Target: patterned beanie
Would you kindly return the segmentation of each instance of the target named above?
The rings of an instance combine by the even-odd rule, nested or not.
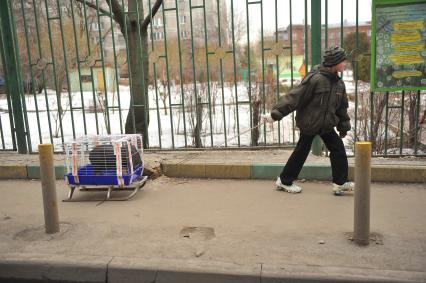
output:
[[[325,49],[322,62],[323,66],[327,67],[331,67],[336,65],[347,59],[346,51],[342,48],[337,46],[332,46]]]

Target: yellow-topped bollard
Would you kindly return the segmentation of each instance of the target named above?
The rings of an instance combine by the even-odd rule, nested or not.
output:
[[[371,142],[355,142],[355,168],[354,172],[355,186],[354,209],[354,231],[353,238],[355,242],[360,245],[369,245],[370,227],[370,195],[371,173],[371,154],[372,146]]]
[[[40,171],[40,175],[42,186],[42,190],[44,210],[45,228],[46,233],[51,234],[56,233],[60,231],[59,224],[58,208],[56,192],[55,174],[53,158],[53,148],[51,144],[40,144],[38,147],[39,153]]]

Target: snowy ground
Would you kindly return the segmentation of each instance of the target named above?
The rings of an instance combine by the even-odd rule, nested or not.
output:
[[[36,151],[38,143],[54,143],[56,150],[62,150],[62,143],[86,134],[96,134],[107,135],[106,122],[109,118],[112,134],[123,133],[130,101],[129,86],[120,86],[118,93],[108,93],[108,105],[116,108],[110,108],[107,118],[101,110],[95,111],[95,102],[99,108],[100,102],[105,99],[103,95],[91,92],[61,93],[61,103],[65,113],[62,120],[58,119],[57,102],[56,91],[49,90],[36,96],[26,95],[25,102],[32,147]],[[244,146],[250,146],[250,128],[255,125],[250,125],[250,111],[247,103],[248,99],[247,85],[240,83],[235,91],[235,85],[224,86],[223,91],[220,86],[211,90],[211,100],[216,100],[216,106],[210,110],[208,105],[204,105],[203,114],[202,142],[205,147]],[[165,149],[185,147],[193,145],[192,133],[195,117],[194,111],[186,111],[184,120],[182,106],[173,106],[170,114],[169,102],[173,105],[184,103],[187,107],[191,101],[193,85],[187,85],[183,86],[185,98],[181,97],[181,85],[170,85],[171,100],[166,100],[167,115],[166,116],[160,96],[161,91],[167,93],[167,89],[158,86],[157,92],[151,87],[149,92],[150,108],[149,141],[151,147],[160,147]],[[293,126],[292,114],[272,125],[261,126],[259,143],[268,145],[297,142],[298,132]],[[3,97],[0,101],[0,120],[1,135],[0,148],[12,149],[12,143],[7,100]],[[354,83],[351,78],[351,73],[345,72],[343,77],[349,95],[353,94],[355,90]],[[344,140],[348,153],[352,152],[352,135],[351,134]],[[353,112],[355,107],[354,103],[350,101],[349,110]],[[237,109],[235,102],[236,95],[237,91],[239,104]],[[74,111],[70,111],[70,97]],[[369,87],[364,84],[357,87]],[[206,96],[202,102],[208,101]],[[86,111],[80,110],[84,106]],[[201,85],[196,85],[199,90]]]
[[[76,137],[86,134],[107,134],[105,122],[107,118],[102,111],[94,112],[94,99],[99,106],[98,94],[91,92],[61,93],[62,108],[66,111],[62,120],[58,119],[57,104],[57,99],[55,91],[47,89],[47,95],[41,94],[37,95],[35,100],[33,95],[26,95],[25,101],[32,146],[35,150],[39,143],[54,143],[56,148],[64,142],[73,138],[73,129]],[[213,146],[218,147],[225,146],[225,133],[228,146],[238,146],[237,112],[239,121],[240,145],[247,147],[250,143],[250,131],[249,108],[247,104],[241,103],[237,110],[235,106],[235,87],[224,88],[223,98],[221,88],[217,94],[215,111],[211,110],[211,115],[207,104],[203,112],[203,127],[202,138],[203,144],[207,147]],[[150,101],[150,113],[149,136],[150,147],[177,148],[185,146],[185,127],[186,131],[186,145],[191,146],[193,142],[191,134],[195,113],[185,112],[185,124],[181,106],[173,106],[172,116],[170,115],[169,100],[166,101],[167,115],[164,110],[162,101],[158,100],[159,109],[153,106],[157,105],[155,92],[152,88],[149,93]],[[111,107],[120,105],[121,112],[115,109],[109,109],[109,118],[112,134],[121,133],[124,129],[130,101],[129,87],[120,85],[119,98],[117,93],[108,93],[108,103]],[[278,135],[278,123],[273,126],[262,127],[260,142],[264,142],[264,131],[266,131],[266,143],[293,142],[292,120],[290,115],[280,123],[280,135]],[[12,148],[7,100],[3,97],[0,101],[0,114],[2,134],[2,141],[0,145],[4,148]],[[171,88],[172,97],[171,101],[172,105],[181,103],[180,86],[176,86]],[[240,85],[237,89],[239,101],[248,101],[248,94],[245,86]],[[69,107],[70,95],[74,110],[71,112]],[[85,112],[78,108],[84,104]],[[64,139],[61,138],[61,123]],[[188,97],[183,102],[189,104]]]

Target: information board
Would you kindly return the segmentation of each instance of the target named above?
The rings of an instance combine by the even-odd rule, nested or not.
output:
[[[372,14],[373,18],[372,33],[372,51],[371,86],[373,91],[384,91],[415,90],[426,89],[426,1],[406,0],[373,0]]]

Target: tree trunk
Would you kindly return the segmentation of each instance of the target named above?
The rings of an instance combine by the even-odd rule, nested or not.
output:
[[[130,25],[127,27],[128,43],[129,61],[131,73],[131,94],[132,100],[130,101],[129,110],[126,121],[125,128],[126,134],[137,133],[141,133],[143,137],[143,144],[144,148],[148,148],[149,144],[148,135],[149,116],[148,95],[149,64],[147,55],[148,47],[148,34],[146,29],[141,31],[139,31],[136,16],[135,14],[130,21]],[[136,11],[136,0],[131,0],[129,3],[129,11]],[[144,16],[142,3],[139,4],[139,12],[140,18]],[[139,32],[140,32],[141,47],[139,44]]]
[[[416,131],[417,131],[415,123],[416,107],[418,102],[417,101],[416,95],[414,92],[409,94],[409,109],[408,113],[409,119],[409,130],[408,132],[409,136],[407,142],[407,146],[411,148],[412,147],[414,146],[415,141]]]
[[[382,122],[383,122],[382,119],[383,111],[385,107],[386,103],[386,98],[383,96],[376,96],[377,100],[373,102],[375,106],[374,113],[375,111],[375,117],[373,121],[373,128],[371,132],[372,136],[370,140],[373,142],[373,149],[377,151],[379,151],[381,147],[380,142],[377,138],[381,139],[381,137],[378,133],[379,127]],[[370,98],[374,100],[374,96]]]
[[[63,114],[62,103],[62,87],[65,79],[61,72],[58,73],[60,73],[57,78],[57,84],[56,88],[57,98],[57,118],[55,121],[55,130],[54,137],[57,138],[59,137],[59,132],[60,132]]]
[[[166,102],[167,97],[165,93],[160,93],[161,99],[163,103],[164,113],[167,117],[168,114]]]
[[[196,103],[196,125],[195,125],[193,134],[194,144],[196,148],[201,148],[202,146],[201,136],[202,118],[202,109],[201,98],[199,97],[196,99],[198,100]]]
[[[252,133],[252,138],[251,145],[254,146],[258,146],[259,138],[260,134],[259,131],[259,127],[253,128],[258,125],[260,121],[260,116],[261,112],[260,111],[261,103],[261,99],[259,99],[255,96],[253,100],[252,99],[253,111],[252,116],[253,114],[252,120],[253,124],[252,122],[253,127],[251,131]]]

